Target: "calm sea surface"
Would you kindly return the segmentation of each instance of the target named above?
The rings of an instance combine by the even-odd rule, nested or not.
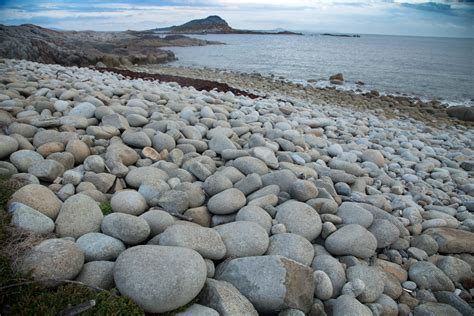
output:
[[[404,94],[417,96],[426,99],[440,98],[453,104],[461,103],[473,105],[474,95],[474,39],[414,37],[396,36],[363,35],[359,38],[332,37],[315,35],[296,36],[276,35],[197,35],[193,37],[223,42],[227,44],[196,47],[172,48],[179,60],[172,64],[195,67],[206,67],[251,73],[272,74],[296,81],[317,80],[316,86],[324,86],[330,84],[327,80],[330,75],[340,72],[344,75],[346,82],[345,89],[356,89],[354,82],[360,80],[365,82],[367,90],[375,89],[388,94]]]

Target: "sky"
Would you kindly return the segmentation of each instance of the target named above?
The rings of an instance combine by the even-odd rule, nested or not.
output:
[[[110,1],[96,0],[66,0],[62,1],[22,0],[0,0],[0,24],[15,25],[29,23],[49,28],[69,30],[94,30],[101,31],[142,30],[181,24],[193,19],[206,17],[210,15],[218,15],[227,21],[232,27],[240,29],[267,30],[279,28],[296,31],[313,32],[327,32],[371,34],[408,35],[454,37],[474,37],[474,0],[431,1],[425,0],[365,0],[361,1],[345,0],[261,0],[254,1],[244,0],[170,0],[161,1],[141,0],[136,1],[114,0]]]

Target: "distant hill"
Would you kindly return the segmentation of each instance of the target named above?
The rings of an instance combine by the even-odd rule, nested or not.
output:
[[[297,33],[283,30],[284,29],[277,29],[280,31],[274,32],[243,30],[235,29],[229,26],[229,25],[225,20],[218,16],[214,15],[215,16],[210,16],[204,19],[198,19],[190,21],[181,25],[155,29],[152,31],[160,32],[178,34],[269,34],[302,35],[301,33]]]

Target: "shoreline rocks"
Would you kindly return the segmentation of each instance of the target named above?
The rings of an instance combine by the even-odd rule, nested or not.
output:
[[[81,68],[72,68],[10,60],[0,60],[0,173],[22,184],[6,205],[16,227],[49,237],[20,259],[23,273],[34,269],[33,277],[80,280],[93,286],[117,287],[121,295],[128,295],[148,313],[168,312],[198,299],[185,313],[257,314],[262,313],[289,315],[343,313],[402,315],[430,312],[437,307],[466,314],[473,296],[472,285],[474,230],[473,130],[458,125],[433,127],[412,119],[387,119],[370,111],[360,112],[333,98],[330,104],[315,103],[310,95],[294,100],[290,90],[283,99],[272,94],[254,99],[230,92],[202,91],[165,82],[154,82]]]

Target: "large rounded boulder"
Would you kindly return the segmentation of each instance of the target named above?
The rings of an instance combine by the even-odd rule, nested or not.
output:
[[[118,257],[114,270],[114,279],[117,287],[121,293],[129,297],[148,313],[161,313],[173,310],[189,303],[193,298],[197,296],[205,284],[207,272],[205,260],[195,251],[187,248],[148,245],[129,248]]]

